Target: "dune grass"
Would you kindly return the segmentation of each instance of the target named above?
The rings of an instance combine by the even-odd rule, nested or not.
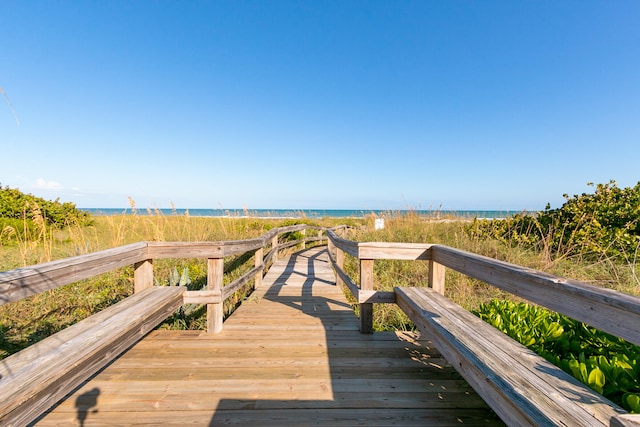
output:
[[[210,241],[247,239],[260,236],[273,227],[291,225],[291,220],[246,218],[209,218],[184,215],[165,215],[151,211],[144,215],[97,216],[90,226],[73,225],[64,229],[35,230],[32,235],[0,247],[0,271],[88,253],[140,241]],[[374,216],[359,219],[329,218],[297,221],[322,226],[334,226],[347,223],[350,227],[346,238],[358,241],[381,241],[443,244],[509,262],[638,295],[638,287],[634,279],[635,267],[604,258],[598,262],[587,261],[558,254],[541,253],[495,240],[480,237],[469,231],[473,223],[469,219],[451,218],[437,219],[411,212],[402,214],[390,212],[385,218],[385,229],[374,230]],[[127,267],[0,307],[0,358],[5,357],[132,294],[133,290],[133,267]],[[493,299],[517,299],[511,295],[447,268],[446,275],[446,295],[469,311]],[[428,269],[427,262],[378,260],[374,266],[375,286],[381,290],[389,290],[396,286],[426,286]],[[154,275],[159,284],[170,284],[186,274],[189,289],[201,289],[206,283],[206,261],[197,259],[165,259],[154,262]],[[412,329],[413,325],[399,309],[391,304],[375,304],[374,309],[374,330]],[[203,307],[192,306],[181,309],[163,324],[161,328],[203,329],[205,321]],[[253,253],[225,258],[225,283],[228,283],[253,267]],[[250,289],[250,285],[230,299],[225,304],[226,316],[245,298]],[[357,283],[358,279],[358,261],[346,255],[345,269]]]
[[[322,219],[310,221],[297,221],[278,219],[193,217],[188,215],[163,215],[157,211],[150,211],[145,214],[106,216],[96,216],[91,225],[83,226],[76,224],[60,229],[31,224],[10,243],[0,246],[0,271],[4,271],[115,247],[141,241],[207,241],[240,240],[258,237],[274,227],[290,225],[294,222],[304,222],[316,225],[333,226],[343,222],[339,219]],[[20,301],[0,306],[0,359],[18,351],[133,294],[133,267],[130,266],[42,293]],[[207,283],[206,259],[161,259],[154,262],[154,277],[159,285],[177,284],[184,273],[188,279],[185,283],[190,290],[202,289]],[[181,309],[162,324],[161,328],[203,329],[206,321],[204,306],[188,306]],[[239,277],[253,267],[253,252],[225,258],[225,284]],[[252,289],[248,286],[225,301],[225,315],[230,314]],[[358,221],[350,220],[353,226],[358,226]]]
[[[391,216],[385,220],[385,229],[375,230],[373,225],[374,217],[369,218],[364,227],[350,230],[348,238],[357,241],[375,241],[429,243],[442,244],[530,268],[639,296],[640,288],[637,283],[635,264],[622,262],[604,256],[595,261],[577,256],[569,257],[563,252],[538,251],[521,247],[497,240],[478,236],[472,232],[473,220],[457,218],[437,219],[410,212],[404,215]],[[518,297],[452,270],[446,268],[445,283],[445,295],[466,309],[473,310],[494,299],[520,301]],[[428,263],[419,261],[376,260],[374,264],[374,283],[377,290],[391,290],[396,286],[427,286]],[[413,325],[404,313],[393,304],[374,304],[374,330],[391,330],[414,329]],[[345,255],[345,270],[357,283],[359,272],[358,261],[352,257]]]

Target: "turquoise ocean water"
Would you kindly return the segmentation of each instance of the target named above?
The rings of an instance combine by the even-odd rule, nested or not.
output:
[[[383,217],[397,216],[410,213],[433,218],[440,218],[455,217],[467,219],[480,218],[492,219],[505,217],[520,213],[520,211],[480,210],[374,210],[302,209],[173,209],[136,209],[135,214],[139,215],[186,215],[204,217],[227,217],[284,218],[315,218],[332,217],[336,218],[361,217],[372,215]],[[94,215],[109,215],[134,214],[130,209],[108,208],[81,208],[81,210],[86,211]]]

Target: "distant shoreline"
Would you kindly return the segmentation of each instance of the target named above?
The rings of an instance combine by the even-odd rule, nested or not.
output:
[[[222,218],[248,218],[271,219],[329,218],[363,218],[369,216],[390,217],[413,214],[436,220],[457,219],[499,219],[511,216],[523,211],[503,210],[395,210],[333,209],[183,209],[144,209],[110,208],[78,208],[81,210],[97,216],[128,215],[149,215],[184,216]]]

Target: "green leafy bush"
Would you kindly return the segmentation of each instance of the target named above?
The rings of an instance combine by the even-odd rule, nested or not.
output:
[[[61,227],[72,224],[87,225],[92,221],[90,215],[86,212],[78,210],[74,204],[69,202],[51,201],[28,194],[23,193],[19,190],[8,187],[2,187],[0,184],[0,218],[6,218],[22,220],[43,220],[47,225]]]
[[[546,209],[533,215],[525,213],[519,214],[501,221],[475,220],[466,231],[473,236],[481,238],[495,238],[506,244],[531,248],[556,256],[568,256],[577,255],[595,258],[603,255],[635,263],[640,250],[640,181],[635,187],[619,188],[614,180],[608,183],[595,185],[595,193],[571,196],[564,195],[566,201],[559,209],[552,209],[547,205]]]
[[[494,300],[481,306],[473,313],[551,362],[615,403],[634,413],[640,413],[640,347],[562,315],[530,304],[499,300]]]

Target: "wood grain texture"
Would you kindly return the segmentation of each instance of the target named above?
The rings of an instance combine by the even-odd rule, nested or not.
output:
[[[442,295],[446,294],[445,293],[445,274],[446,270],[444,266],[433,261],[434,260],[429,260],[428,285],[431,288]]]
[[[396,288],[398,304],[418,327],[430,337],[436,347],[508,425],[519,426],[561,425],[566,426],[608,426],[611,418],[625,412],[614,404],[536,354],[430,288]]]
[[[207,333],[217,333],[221,331],[223,327],[223,319],[224,315],[222,302],[225,298],[223,290],[224,262],[224,258],[211,258],[207,260],[207,290],[217,293],[221,293],[222,297],[220,301],[207,304]]]
[[[153,266],[153,260],[147,259],[148,260],[141,261],[134,264],[134,292],[137,293],[141,291],[154,285]]]
[[[136,265],[135,279],[137,292],[153,284],[152,268],[146,262],[162,258],[220,258],[244,253],[262,248],[273,241],[277,249],[278,234],[309,229],[323,230],[323,228],[301,224],[273,229],[258,238],[238,241],[210,242],[141,242],[84,255],[64,259],[9,271],[0,272],[0,305],[20,300],[33,295],[126,266]],[[301,242],[287,243],[290,247]],[[277,250],[270,255],[277,257]]]
[[[524,267],[444,246],[434,245],[431,250],[434,261],[469,276],[483,281],[513,294],[561,313],[640,346],[640,298],[574,280],[564,278]]]
[[[20,426],[27,424],[35,419],[42,413],[141,338],[182,305],[184,287],[152,287],[144,290],[116,304],[33,345],[26,349],[3,360],[0,364],[0,424]]]
[[[359,252],[358,247],[359,243],[346,239],[342,238],[337,235],[336,231],[332,230],[327,230],[327,238],[331,241],[332,245],[336,247],[350,255],[356,258],[359,258]]]
[[[364,242],[358,244],[358,254],[360,259],[382,259],[405,260],[429,260],[431,255],[429,250],[432,244],[408,243],[382,242]]]
[[[8,271],[0,272],[0,305],[18,300],[52,289],[97,275],[122,267],[131,265],[147,259],[147,246],[146,242],[142,242],[93,253]]]
[[[254,254],[254,267],[261,269],[259,273],[255,275],[255,279],[254,286],[257,290],[262,284],[262,280],[263,274],[265,268],[265,264],[263,259],[264,255],[264,249],[259,247]]]
[[[208,304],[223,303],[222,292],[219,290],[203,290],[199,291],[186,291],[183,295],[183,304]]]
[[[610,425],[610,427],[640,427],[640,414],[625,414],[612,418]]]
[[[372,292],[374,288],[374,259],[360,259],[360,291]],[[373,334],[373,303],[361,303],[360,304],[360,332],[364,334]],[[360,294],[356,298],[360,301]]]
[[[209,335],[201,331],[154,331],[42,418],[37,425],[79,425],[82,419],[86,425],[181,425],[212,426],[223,425],[312,426],[394,425],[409,426],[493,426],[502,424],[478,396],[430,343],[409,332],[384,332],[368,335],[358,333],[359,323],[340,288],[335,285],[335,277],[324,248],[311,248],[275,263],[264,278],[263,283],[225,322],[223,330],[219,334]]]

